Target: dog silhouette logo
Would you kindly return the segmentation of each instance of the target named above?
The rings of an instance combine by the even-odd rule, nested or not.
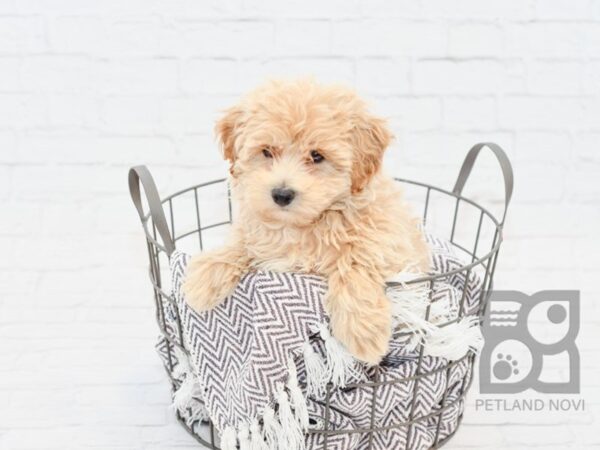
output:
[[[479,370],[480,392],[486,394],[512,394],[531,389],[541,393],[554,393],[571,394],[580,392],[580,366],[579,353],[575,342],[580,326],[580,291],[565,290],[561,291],[542,291],[530,296],[518,291],[491,291],[483,326],[484,346],[482,350]],[[568,380],[563,376],[568,371]]]

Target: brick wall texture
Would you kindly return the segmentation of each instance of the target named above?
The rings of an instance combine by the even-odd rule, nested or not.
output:
[[[582,323],[579,339],[585,412],[512,414],[475,411],[476,384],[470,396],[465,422],[448,449],[598,448],[600,439],[595,427],[600,423],[600,317],[598,276],[600,265],[600,0],[395,0],[264,0],[0,0],[0,449],[169,449],[194,447],[194,442],[177,426],[170,411],[167,381],[153,348],[156,331],[142,232],[125,187],[128,167],[142,163],[149,165],[163,194],[226,174],[211,131],[220,110],[267,77],[313,75],[319,80],[349,83],[370,101],[375,111],[389,118],[396,138],[386,157],[388,172],[450,188],[466,150],[476,141],[494,141],[505,147],[515,167],[516,186],[497,272],[496,287],[531,292],[555,288],[582,290]],[[492,157],[484,156],[466,192],[495,211],[501,210],[501,180]]]

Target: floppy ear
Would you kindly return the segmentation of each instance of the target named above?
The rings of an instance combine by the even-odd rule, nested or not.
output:
[[[351,175],[352,185],[352,193],[358,193],[366,186],[372,177],[380,169],[384,151],[387,147],[392,139],[392,135],[387,127],[387,123],[382,119],[364,114],[359,117],[355,126],[352,132],[352,138],[354,146],[354,158]]]
[[[215,127],[215,132],[220,143],[224,158],[230,162],[230,172],[233,176],[233,169],[236,158],[235,144],[236,132],[242,113],[241,109],[237,107],[234,107],[227,110],[225,114],[217,123]]]

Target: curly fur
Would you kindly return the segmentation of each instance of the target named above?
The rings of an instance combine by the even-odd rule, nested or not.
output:
[[[410,213],[396,182],[381,173],[380,168],[384,151],[392,138],[385,121],[370,114],[364,102],[351,90],[341,87],[320,85],[310,80],[270,82],[251,93],[228,111],[215,127],[225,158],[229,161],[234,199],[239,210],[228,243],[218,250],[198,255],[192,259],[184,288],[188,302],[197,312],[211,309],[232,292],[241,276],[249,270],[295,271],[320,274],[327,278],[329,286],[325,304],[330,317],[333,334],[358,359],[374,365],[386,354],[391,333],[390,303],[385,293],[385,279],[400,271],[410,269],[427,270],[428,251],[417,220]],[[291,204],[282,208],[271,198],[271,189],[283,186],[292,189],[297,193]],[[314,163],[309,154],[316,149],[325,159],[319,163]],[[265,148],[273,155],[265,158]]]

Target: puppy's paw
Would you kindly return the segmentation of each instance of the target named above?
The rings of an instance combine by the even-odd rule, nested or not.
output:
[[[371,308],[355,311],[350,311],[341,309],[332,314],[331,321],[333,335],[342,342],[353,356],[358,359],[372,365],[378,364],[388,351],[392,332],[391,325],[391,315],[388,301],[385,297],[385,301],[378,302],[379,307]]]
[[[240,279],[239,268],[234,264],[229,263],[218,257],[210,253],[205,253],[193,257],[188,266],[186,278],[184,282],[183,288],[186,301],[195,311],[200,312],[206,311],[212,309],[222,302],[227,296],[231,294],[237,285]]]

